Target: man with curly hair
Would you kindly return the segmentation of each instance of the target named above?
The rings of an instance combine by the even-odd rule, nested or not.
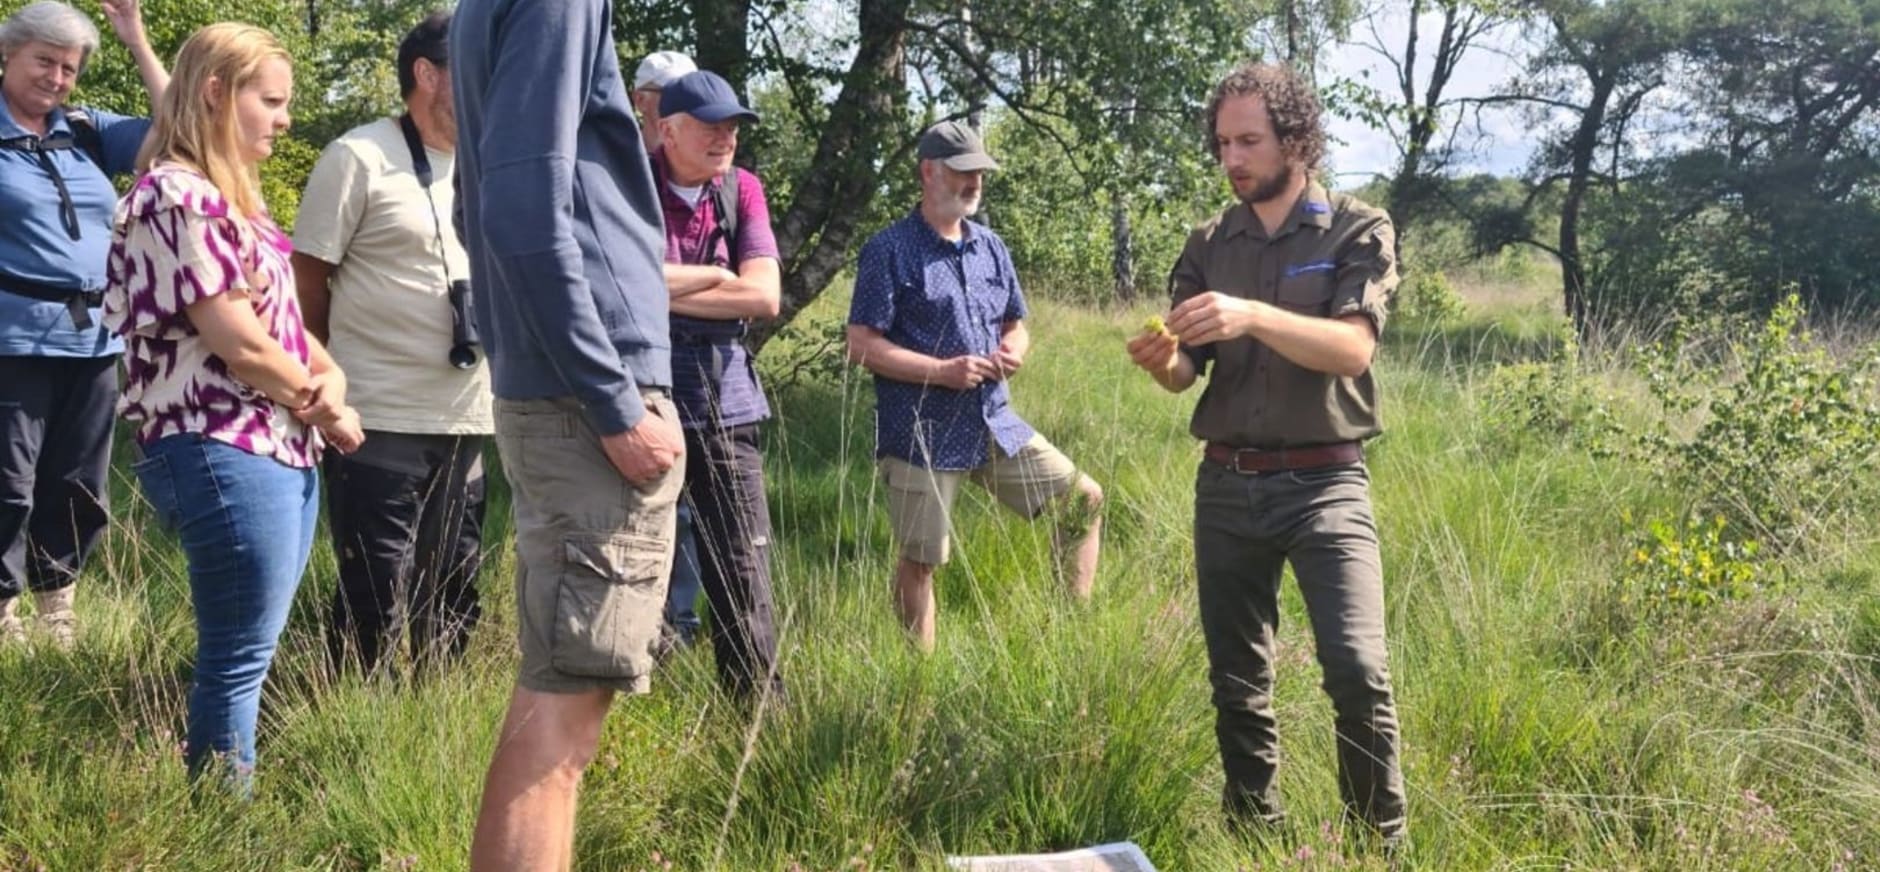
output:
[[[1396,275],[1392,228],[1386,213],[1347,196],[1330,194],[1312,178],[1326,151],[1320,104],[1309,85],[1288,67],[1248,64],[1221,81],[1206,108],[1211,148],[1239,201],[1192,231],[1171,277],[1172,308],[1163,331],[1148,330],[1127,343],[1133,360],[1167,390],[1178,393],[1207,377],[1190,429],[1206,446],[1196,479],[1195,548],[1199,597],[1225,782],[1224,807],[1233,825],[1274,825],[1282,818],[1273,787],[1279,747],[1272,697],[1275,629],[1283,567],[1290,561],[1305,601],[1335,718],[1340,793],[1352,818],[1368,823],[1392,850],[1403,842],[1405,793],[1398,765],[1398,725],[1387,661],[1382,567],[1361,444],[1379,433],[1378,392],[1371,365]]]

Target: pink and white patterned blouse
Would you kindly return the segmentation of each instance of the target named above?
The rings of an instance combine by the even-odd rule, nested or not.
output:
[[[291,240],[265,215],[243,220],[209,179],[193,169],[166,162],[142,175],[117,206],[103,308],[104,325],[126,339],[126,380],[117,411],[136,425],[139,444],[190,431],[300,469],[317,465],[323,443],[318,432],[232,374],[223,360],[212,353],[184,312],[190,304],[227,291],[244,290],[264,329],[292,356],[307,366],[311,358],[290,264]],[[265,279],[265,288],[254,289],[250,274]]]

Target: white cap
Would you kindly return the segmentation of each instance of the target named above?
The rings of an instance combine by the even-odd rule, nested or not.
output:
[[[677,79],[698,69],[694,61],[687,55],[674,51],[660,51],[649,55],[641,61],[637,68],[634,85],[635,90],[651,87],[661,89]]]

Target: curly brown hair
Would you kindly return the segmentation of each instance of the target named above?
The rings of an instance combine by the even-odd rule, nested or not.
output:
[[[1219,147],[1215,134],[1220,107],[1229,98],[1259,96],[1267,108],[1282,152],[1288,159],[1297,162],[1309,173],[1316,171],[1326,152],[1327,136],[1324,126],[1322,106],[1313,88],[1289,65],[1261,63],[1246,63],[1232,71],[1217,85],[1206,106],[1206,131],[1209,153],[1219,160]]]

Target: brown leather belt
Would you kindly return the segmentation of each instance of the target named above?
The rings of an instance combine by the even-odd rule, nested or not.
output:
[[[1359,442],[1352,441],[1332,444],[1278,449],[1237,448],[1221,442],[1208,442],[1205,447],[1205,459],[1244,474],[1275,472],[1315,468],[1360,462],[1364,456]]]

